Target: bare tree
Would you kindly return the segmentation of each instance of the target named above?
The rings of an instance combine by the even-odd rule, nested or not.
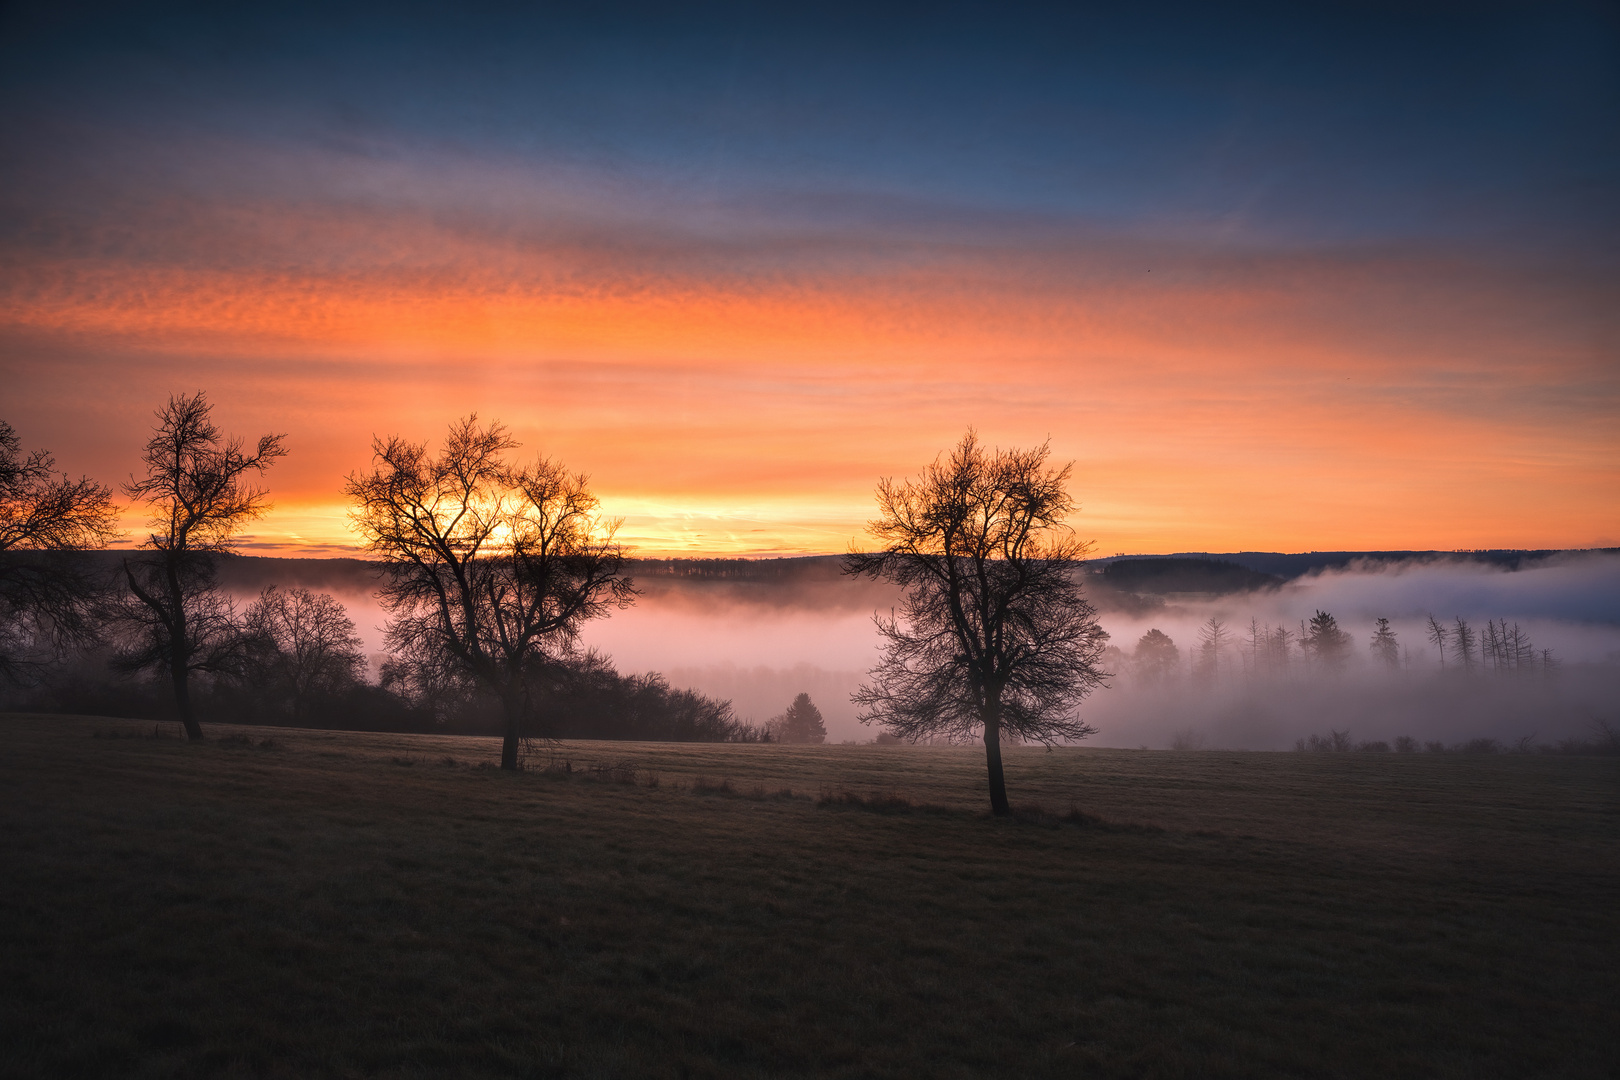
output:
[[[1460,616],[1455,618],[1455,627],[1453,631],[1452,638],[1456,652],[1461,655],[1465,670],[1472,671],[1474,664],[1473,650],[1477,640],[1475,631]]]
[[[247,609],[243,625],[248,638],[250,676],[260,692],[284,698],[294,724],[306,720],[311,704],[322,698],[329,698],[363,679],[367,667],[361,640],[343,605],[328,594],[314,594],[303,588],[285,589],[270,585]]]
[[[1368,646],[1374,657],[1384,662],[1388,667],[1395,668],[1400,667],[1400,653],[1396,631],[1392,627],[1389,619],[1380,617],[1376,621],[1375,631]]]
[[[1275,673],[1286,676],[1292,663],[1293,641],[1293,633],[1285,627],[1279,625],[1269,638],[1267,651],[1268,665]]]
[[[883,549],[846,556],[845,572],[888,580],[906,589],[901,616],[875,617],[885,651],[868,684],[854,695],[862,722],[881,724],[890,734],[910,740],[937,735],[958,741],[981,735],[986,749],[991,807],[996,815],[1009,813],[1001,753],[1002,737],[1043,742],[1083,738],[1095,732],[1074,713],[1084,696],[1109,676],[1098,665],[1106,640],[1077,576],[1086,549],[1064,522],[1075,507],[1066,489],[1072,467],[1050,468],[1048,444],[1029,450],[986,450],[971,429],[949,454],[936,459],[917,480],[881,480],[876,493],[880,516],[867,527]]]
[[[602,520],[584,474],[569,474],[561,464],[542,457],[526,467],[511,466],[504,456],[518,445],[499,422],[481,428],[473,415],[452,425],[441,453],[432,457],[425,446],[395,437],[374,440],[374,469],[347,477],[345,492],[355,505],[350,518],[372,551],[384,560],[390,577],[378,594],[392,616],[386,630],[388,645],[398,658],[418,657],[435,666],[436,680],[448,664],[498,697],[505,720],[501,768],[516,769],[524,718],[531,706],[530,675],[574,650],[582,624],[633,602],[634,588],[623,571],[625,552],[614,538],[619,522]]]
[[[1218,676],[1222,654],[1233,638],[1225,622],[1212,616],[1198,631],[1200,642],[1197,674],[1203,678],[1213,680]]]
[[[10,424],[0,420],[0,679],[17,682],[35,669],[41,656],[47,659],[71,645],[94,638],[96,626],[89,609],[99,589],[76,551],[103,547],[118,535],[111,489],[83,476],[76,480],[56,471],[53,455],[42,449],[23,455],[19,438]]]
[[[1435,644],[1439,652],[1439,663],[1442,670],[1445,666],[1445,649],[1449,636],[1449,630],[1430,613],[1427,617],[1425,634],[1428,640]]]
[[[1259,674],[1270,632],[1269,624],[1263,630],[1256,617],[1251,616],[1247,645],[1246,674],[1253,677]]]
[[[236,533],[270,509],[266,491],[247,482],[249,474],[260,474],[285,453],[284,435],[262,435],[250,454],[240,438],[224,436],[210,418],[212,407],[199,392],[172,396],[156,414],[158,423],[142,454],[147,473],[124,484],[125,494],[147,505],[151,515],[145,547],[151,554],[123,563],[129,597],[123,608],[123,623],[133,631],[134,643],[122,656],[121,665],[133,670],[157,667],[170,677],[178,713],[190,740],[203,738],[190,697],[191,673],[232,670],[245,654],[232,604],[215,582],[215,556],[229,552]]]

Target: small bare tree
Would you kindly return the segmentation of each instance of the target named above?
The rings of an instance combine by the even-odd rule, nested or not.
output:
[[[981,735],[986,750],[991,808],[996,815],[1010,813],[1000,748],[1003,737],[1047,743],[1084,738],[1095,731],[1074,712],[1085,696],[1108,677],[1098,663],[1107,642],[1077,576],[1086,549],[1064,522],[1075,506],[1066,489],[1071,467],[1049,468],[1047,444],[1030,450],[986,450],[971,429],[951,452],[935,460],[917,480],[879,482],[879,517],[867,527],[883,549],[846,556],[845,572],[888,580],[906,589],[901,615],[875,618],[885,651],[868,684],[854,694],[861,722],[881,724],[890,734],[913,741],[931,735],[960,741]]]
[[[1231,641],[1232,636],[1225,622],[1212,615],[1198,630],[1200,643],[1196,673],[1202,678],[1212,681],[1217,678],[1221,665],[1223,653]]]
[[[1439,666],[1443,671],[1445,667],[1445,649],[1449,636],[1449,630],[1430,613],[1427,617],[1425,633],[1428,640],[1435,644],[1439,653]]]
[[[323,697],[329,698],[363,679],[366,668],[363,643],[343,605],[327,593],[315,594],[303,588],[282,589],[271,585],[247,608],[243,625],[248,638],[249,675],[261,692],[283,698],[295,724],[306,720],[311,704]]]
[[[20,439],[10,424],[0,420],[0,679],[18,681],[68,646],[94,638],[96,627],[90,609],[99,589],[76,551],[103,547],[118,535],[111,489],[83,476],[76,480],[56,471],[54,458],[44,449],[22,454]]]
[[[1472,671],[1474,664],[1474,650],[1477,640],[1476,632],[1470,627],[1468,623],[1459,616],[1455,620],[1455,625],[1452,636],[1455,650],[1462,658],[1465,670]]]
[[[394,437],[374,440],[374,469],[347,477],[345,493],[354,503],[351,520],[390,575],[378,595],[392,616],[386,630],[388,646],[400,662],[414,657],[431,667],[433,679],[441,682],[446,667],[461,671],[500,700],[504,721],[501,768],[516,769],[524,718],[530,707],[531,677],[551,662],[573,652],[583,623],[632,604],[635,592],[624,568],[625,552],[614,538],[619,522],[601,520],[585,477],[543,457],[524,467],[511,466],[504,456],[518,445],[499,422],[481,428],[473,415],[452,425],[442,451],[433,457],[425,445]],[[397,665],[389,673],[391,679],[410,682]]]
[[[203,738],[190,697],[191,673],[232,670],[243,660],[243,644],[232,604],[215,582],[215,556],[232,551],[231,542],[240,529],[269,510],[268,493],[248,482],[248,474],[260,474],[285,453],[284,435],[264,435],[249,453],[240,438],[226,438],[210,418],[212,407],[201,393],[175,395],[156,413],[158,424],[142,455],[147,474],[124,485],[125,494],[147,505],[151,515],[145,557],[124,561],[124,573],[129,592],[121,618],[134,640],[120,660],[130,670],[157,668],[168,673],[180,719],[190,740]]]

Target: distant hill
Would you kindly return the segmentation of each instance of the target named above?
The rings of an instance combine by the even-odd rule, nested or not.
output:
[[[1558,549],[1490,549],[1466,551],[1405,550],[1385,551],[1326,551],[1302,553],[1251,552],[1221,553],[1188,552],[1154,558],[1219,560],[1288,580],[1319,570],[1342,568],[1354,562],[1381,563],[1440,560],[1485,563],[1515,570],[1566,552]],[[1093,562],[1112,563],[1120,557]],[[1607,551],[1620,551],[1620,549],[1597,549]],[[1131,559],[1144,557],[1126,556]]]
[[[1174,593],[1200,593],[1220,595],[1256,591],[1281,585],[1284,579],[1274,574],[1262,572],[1225,559],[1166,557],[1122,559],[1109,561],[1098,575],[1108,587],[1125,592],[1155,595]]]
[[[1227,594],[1269,588],[1313,572],[1362,563],[1448,560],[1484,563],[1515,571],[1566,552],[1551,550],[1498,549],[1474,551],[1340,551],[1297,553],[1259,552],[1214,553],[1186,552],[1169,555],[1120,555],[1087,561],[1098,603],[1131,605],[1133,596],[1156,606],[1158,596],[1173,593]],[[891,587],[870,580],[856,581],[843,575],[840,554],[774,558],[643,558],[630,560],[629,571],[645,597],[680,594],[699,601],[846,607],[887,606],[894,598]],[[220,583],[238,593],[250,593],[272,584],[346,593],[371,592],[378,584],[378,564],[361,558],[300,558],[235,555],[219,560]],[[115,573],[122,559],[137,554],[126,549],[89,552],[90,558]],[[1620,548],[1592,549],[1620,554]]]

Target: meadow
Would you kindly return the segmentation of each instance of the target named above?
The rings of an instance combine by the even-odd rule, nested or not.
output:
[[[1547,755],[1241,753],[1012,748],[1006,761],[1015,819],[987,815],[982,754],[974,748],[568,742],[533,748],[522,773],[500,773],[496,740],[212,726],[206,743],[186,744],[169,725],[95,717],[0,715],[0,1076],[964,1077],[969,1076],[1614,1076],[1620,1060],[1620,758]]]

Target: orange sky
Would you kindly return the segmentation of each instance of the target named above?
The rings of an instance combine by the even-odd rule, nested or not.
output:
[[[351,543],[339,494],[344,473],[365,466],[372,433],[435,439],[452,418],[470,412],[506,421],[526,444],[590,473],[607,513],[625,518],[624,535],[644,554],[831,552],[858,542],[878,476],[913,473],[973,424],[989,441],[1023,446],[1050,437],[1057,458],[1076,461],[1077,527],[1107,552],[1620,545],[1620,435],[1613,312],[1574,274],[1495,267],[1441,251],[1386,248],[1292,254],[1103,235],[1056,236],[1039,245],[879,243],[841,235],[808,252],[790,235],[775,266],[734,266],[711,238],[648,238],[619,225],[620,244],[564,236],[533,242],[413,218],[236,205],[188,211],[186,229],[161,234],[179,250],[161,258],[133,243],[12,254],[0,314],[8,387],[4,413],[30,446],[50,446],[64,468],[114,481],[131,471],[152,411],[170,391],[206,389],[228,432],[286,431],[293,452],[269,477],[277,509],[255,528],[251,549],[332,552]],[[278,267],[277,250],[305,253]]]
[[[328,553],[352,548],[340,491],[379,433],[432,441],[465,413],[505,421],[526,446],[590,474],[604,507],[643,554],[838,552],[860,543],[879,477],[914,474],[973,425],[990,444],[1026,446],[1050,438],[1056,459],[1075,461],[1076,528],[1103,552],[1620,546],[1620,264],[1616,260],[1620,21],[1591,5],[1391,12],[1306,5],[1272,11],[1176,6],[895,9],[765,5],[457,9],[113,6],[90,19],[29,3],[0,11],[0,416],[72,473],[123,481],[168,394],[205,390],[229,433],[286,432],[291,453],[267,478],[276,506],[245,541],[246,550]]]

